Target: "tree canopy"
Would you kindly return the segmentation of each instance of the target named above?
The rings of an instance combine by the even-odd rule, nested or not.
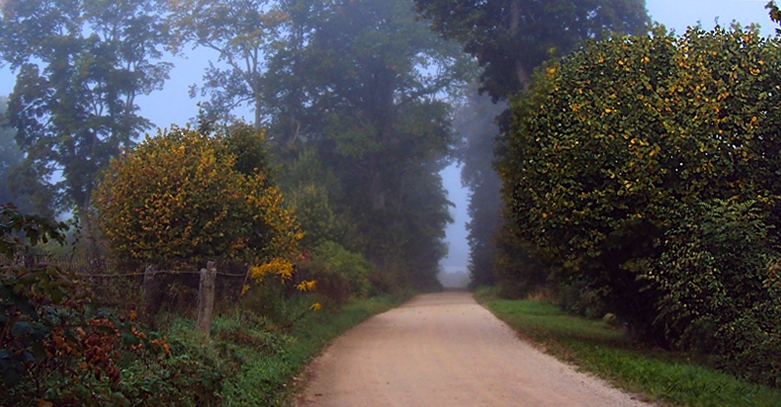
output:
[[[0,59],[10,65],[17,75],[16,85],[10,97],[8,112],[10,123],[17,131],[16,140],[26,155],[28,168],[33,169],[41,179],[47,179],[58,172],[64,180],[54,187],[64,194],[64,207],[75,205],[83,212],[89,208],[91,192],[97,182],[96,175],[122,147],[132,145],[133,138],[150,126],[150,122],[139,115],[135,97],[161,88],[171,66],[164,62],[154,62],[162,56],[161,46],[165,43],[165,32],[157,2],[150,0],[134,1],[80,0],[35,0],[31,1],[9,0],[1,3],[2,19],[0,26]]]
[[[481,77],[482,89],[488,92],[495,100],[503,99],[530,85],[533,69],[549,58],[551,49],[561,56],[576,48],[586,39],[603,38],[612,33],[635,34],[646,32],[649,21],[643,0],[556,0],[548,1],[514,0],[483,1],[471,0],[415,0],[417,8],[424,18],[430,20],[432,29],[448,38],[460,41],[464,46],[464,51],[477,58],[484,70]]]
[[[234,119],[230,112],[238,106],[249,105],[254,109],[254,126],[259,130],[266,110],[263,101],[267,81],[266,76],[267,57],[274,49],[274,42],[279,40],[279,27],[287,17],[267,0],[173,0],[168,2],[170,11],[167,21],[172,30],[172,45],[179,50],[191,42],[196,47],[205,47],[218,53],[217,63],[211,62],[204,75],[204,84],[199,88],[202,95],[210,95],[210,101],[201,105],[210,119]],[[191,98],[199,91],[195,85],[191,90]]]

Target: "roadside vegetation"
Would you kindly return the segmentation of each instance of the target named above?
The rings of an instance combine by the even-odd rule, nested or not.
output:
[[[282,406],[295,390],[295,377],[306,363],[319,354],[331,340],[368,317],[392,308],[410,297],[410,292],[402,291],[392,294],[340,298],[340,303],[322,293],[300,292],[292,295],[284,293],[284,281],[267,281],[245,290],[239,303],[226,309],[214,319],[208,337],[197,329],[193,318],[170,312],[159,312],[154,319],[159,329],[153,330],[138,321],[136,312],[126,307],[107,307],[84,281],[52,264],[37,262],[30,265],[5,264],[0,275],[0,326],[1,330],[0,367],[3,385],[0,395],[4,406],[28,406],[32,401],[44,406],[84,405],[89,406],[159,406]],[[12,258],[48,241],[64,243],[67,225],[51,223],[44,218],[19,214],[14,207],[2,206],[0,220],[3,230],[0,251],[5,258]]]
[[[250,0],[180,1],[6,1],[0,3],[0,67],[9,67],[17,78],[13,94],[0,97],[0,193],[2,240],[0,307],[0,404],[4,406],[278,406],[290,392],[293,374],[337,335],[371,315],[397,304],[412,292],[441,289],[436,276],[445,253],[444,229],[451,219],[441,176],[455,143],[449,120],[452,97],[478,70],[453,42],[442,41],[417,18],[411,0],[332,2]],[[165,53],[185,54],[193,48],[207,48],[215,58],[190,96],[206,98],[190,125],[158,123],[168,129],[147,133],[154,128],[135,101],[162,88],[173,71]],[[252,109],[251,125],[237,119],[237,107]],[[53,221],[73,217],[68,226]]]
[[[475,292],[476,299],[525,338],[559,359],[576,365],[581,371],[591,373],[622,389],[640,395],[640,399],[672,406],[746,406],[769,407],[781,405],[781,390],[752,383],[719,371],[709,364],[707,360],[681,352],[672,352],[642,344],[629,337],[622,326],[614,318],[590,319],[569,313],[541,298],[521,300],[511,300],[498,298],[496,289],[482,288]]]
[[[521,1],[460,1],[456,10],[448,0],[419,0],[415,3],[432,22],[432,28],[447,38],[456,38],[485,66],[480,85],[495,101],[508,101],[508,108],[496,117],[497,127],[475,121],[465,137],[463,181],[472,188],[470,242],[473,285],[495,285],[503,298],[518,299],[544,289],[564,311],[593,318],[613,315],[638,343],[692,355],[741,380],[781,388],[781,225],[780,138],[781,108],[781,36],[763,37],[756,26],[691,26],[679,36],[648,20],[642,11],[643,1],[606,2],[594,9],[566,0],[547,2],[545,7],[524,9]],[[621,4],[604,18],[559,19],[561,9],[595,15]],[[475,97],[463,112],[489,111],[485,101]],[[589,23],[596,20],[612,26],[575,39],[576,33],[589,33]],[[556,45],[546,56],[534,52],[535,44]],[[778,22],[778,9],[769,2],[770,18]],[[542,21],[549,21],[550,30],[533,30]],[[507,9],[500,25],[491,18]],[[519,45],[531,40],[536,42],[527,48]],[[485,143],[492,131],[494,143]]]
[[[297,320],[287,329],[254,314],[237,310],[215,319],[212,334],[215,340],[205,341],[196,331],[193,320],[173,316],[164,323],[166,327],[160,331],[168,340],[173,353],[178,352],[213,368],[209,373],[213,381],[205,390],[214,392],[214,404],[202,404],[218,406],[283,406],[291,403],[299,384],[303,384],[304,366],[323,351],[328,344],[339,335],[373,315],[389,310],[410,297],[406,292],[397,294],[362,299],[352,298],[341,307],[317,312],[310,312]]]

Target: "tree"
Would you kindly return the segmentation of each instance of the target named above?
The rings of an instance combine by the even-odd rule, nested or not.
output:
[[[135,136],[151,125],[149,121],[139,116],[135,97],[160,89],[172,64],[153,61],[162,57],[160,47],[166,40],[157,2],[150,0],[135,1],[81,0],[35,0],[31,1],[9,0],[2,3],[2,22],[0,26],[0,56],[17,74],[17,82],[9,102],[9,122],[17,131],[16,140],[26,155],[27,168],[45,181],[60,174],[63,180],[55,185],[56,190],[64,194],[63,203],[66,208],[74,204],[83,215],[90,206],[91,192],[97,182],[97,174],[121,148],[131,146]]]
[[[211,62],[205,74],[201,94],[211,96],[211,100],[202,105],[209,119],[234,119],[230,112],[237,107],[247,104],[254,109],[254,127],[259,130],[266,110],[263,101],[266,84],[266,66],[268,54],[272,51],[279,34],[279,26],[286,18],[285,14],[270,5],[269,0],[171,0],[169,4],[171,12],[167,19],[174,32],[173,45],[179,49],[191,41],[194,47],[204,47],[218,52],[217,66]],[[190,97],[195,97],[198,90],[193,86]],[[227,65],[224,69],[220,64]]]
[[[169,260],[201,261],[218,258],[238,258],[257,263],[293,253],[301,236],[291,212],[283,208],[282,196],[268,179],[268,168],[257,167],[250,172],[243,172],[232,145],[239,139],[245,147],[249,138],[262,145],[262,136],[245,126],[235,126],[217,134],[204,134],[193,130],[176,128],[152,138],[148,137],[134,149],[126,152],[112,162],[95,195],[95,203],[103,231],[113,253],[120,258],[132,258],[150,261]]]
[[[399,273],[400,284],[414,283],[420,287],[436,285],[435,277],[438,260],[445,253],[438,246],[449,218],[447,202],[437,172],[442,168],[451,144],[448,119],[448,104],[435,96],[457,84],[464,63],[455,47],[431,34],[423,23],[416,21],[409,1],[364,0],[336,4],[324,16],[311,39],[311,49],[307,63],[310,68],[312,104],[320,124],[312,138],[323,158],[340,181],[351,217],[356,221],[361,241],[357,242],[358,250],[382,270]],[[426,254],[412,256],[419,249],[427,249]]]
[[[303,215],[307,225],[316,230],[304,244],[312,247],[325,239],[334,240],[348,250],[362,254],[381,270],[396,275],[398,284],[411,284],[413,272],[431,273],[431,279],[417,279],[435,282],[436,264],[441,254],[439,232],[449,218],[440,179],[434,175],[442,166],[453,142],[449,133],[448,109],[443,95],[460,79],[465,61],[456,46],[433,35],[424,24],[416,20],[410,0],[379,1],[373,0],[326,2],[287,0],[270,5],[264,2],[177,2],[172,20],[182,41],[189,40],[219,51],[228,67],[219,73],[225,80],[209,82],[213,110],[229,121],[234,102],[250,101],[255,112],[255,124],[268,123],[268,137],[278,162],[289,171],[306,162],[322,164],[322,173],[309,179],[282,176],[282,184]],[[405,259],[406,248],[433,247],[425,261]],[[319,183],[322,174],[332,174],[335,185]],[[423,197],[435,199],[433,204],[417,205]],[[234,101],[220,104],[217,99]],[[216,25],[220,30],[206,30]]]
[[[561,56],[580,46],[585,39],[603,37],[608,33],[635,34],[643,31],[648,20],[642,0],[617,1],[554,1],[538,2],[519,0],[481,1],[416,0],[417,10],[431,23],[431,28],[445,37],[454,39],[462,43],[465,51],[477,58],[483,69],[480,79],[480,91],[487,91],[495,103],[503,100],[529,86],[533,70],[551,56],[551,49]],[[509,112],[504,108],[490,108],[485,100],[476,98],[469,102],[478,111],[477,118],[489,114],[500,126],[491,130],[493,123],[487,123],[481,128],[471,128],[465,131],[465,141],[461,146],[459,154],[465,164],[462,173],[462,179],[471,192],[469,211],[472,220],[469,226],[470,258],[473,283],[478,285],[494,282],[494,272],[509,275],[539,270],[529,259],[528,249],[517,236],[511,236],[515,230],[511,223],[503,225],[499,179],[493,168],[494,153],[503,151],[503,133],[509,129]],[[523,294],[517,289],[508,289],[506,278],[503,293]],[[517,287],[534,288],[530,279],[530,284],[522,284]]]
[[[775,3],[775,1],[769,1],[765,8],[769,10],[769,15],[772,21],[781,25],[781,11]],[[777,29],[778,32],[781,32],[781,29]]]
[[[270,88],[267,103],[275,112],[270,122],[269,135],[278,157],[290,165],[309,149],[314,148],[321,163],[338,180],[338,187],[329,190],[341,229],[339,243],[349,250],[364,254],[388,280],[381,284],[389,287],[414,284],[434,286],[437,263],[444,252],[441,245],[444,227],[449,219],[448,204],[436,172],[443,167],[453,141],[449,133],[449,104],[441,99],[461,81],[467,62],[454,44],[439,39],[416,19],[409,1],[362,0],[351,2],[333,2],[313,11],[296,1],[284,2],[287,19],[284,24],[285,40],[271,57],[269,64],[276,85]]]
[[[14,139],[16,132],[5,122],[5,115],[7,108],[7,98],[0,96],[0,180],[2,183],[0,186],[0,201],[4,204],[15,201],[15,197],[8,185],[9,181],[9,172],[19,165],[20,165],[24,158],[23,152],[19,149]]]
[[[493,261],[496,254],[495,239],[498,235],[502,208],[500,196],[501,181],[492,167],[495,147],[495,138],[499,131],[495,122],[496,118],[506,107],[502,104],[494,104],[488,96],[479,96],[475,85],[465,103],[459,107],[454,116],[453,129],[460,137],[460,144],[456,150],[457,158],[462,165],[461,174],[462,184],[470,189],[468,212],[471,219],[467,226],[470,255],[469,270],[472,278],[471,285],[476,286],[494,284]]]
[[[610,33],[637,34],[645,32],[649,21],[643,0],[560,0],[550,1],[510,0],[488,1],[464,0],[415,0],[417,8],[424,18],[430,20],[432,29],[444,36],[462,42],[466,52],[477,58],[484,71],[481,77],[482,89],[486,91],[496,100],[503,99],[530,85],[533,69],[549,58],[552,48],[561,56],[578,47],[584,39],[601,38]]]
[[[770,241],[778,241],[779,216],[771,207],[781,194],[778,180],[781,145],[778,141],[781,95],[774,90],[780,74],[778,40],[761,39],[756,31],[716,29],[707,33],[694,27],[677,39],[658,29],[652,37],[625,37],[591,44],[540,71],[538,79],[527,97],[513,101],[513,128],[499,169],[505,185],[505,200],[512,211],[512,219],[523,237],[534,242],[563,268],[560,279],[585,277],[616,313],[643,329],[652,330],[651,338],[663,341],[664,334],[653,326],[658,290],[637,278],[649,272],[649,264],[664,251],[663,234],[683,222],[683,209],[716,199],[760,202]]]
[[[48,218],[53,218],[54,198],[54,193],[48,186],[44,185],[34,168],[25,165],[25,158],[24,154],[15,141],[16,131],[8,124],[6,119],[7,103],[8,99],[0,96],[0,183],[0,204],[12,203],[24,213],[36,213]]]

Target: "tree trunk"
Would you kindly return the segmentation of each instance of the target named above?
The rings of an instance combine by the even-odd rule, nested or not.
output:
[[[519,33],[521,20],[522,8],[521,4],[522,0],[512,0],[511,7],[511,12],[510,31],[511,37],[514,41]],[[525,89],[531,84],[531,78],[521,59],[517,55],[513,57],[517,78],[521,86],[521,89]]]

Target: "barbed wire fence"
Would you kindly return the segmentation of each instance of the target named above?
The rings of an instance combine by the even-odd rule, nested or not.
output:
[[[212,317],[217,303],[227,307],[241,296],[242,288],[248,283],[249,277],[248,266],[229,260],[207,262],[206,267],[198,268],[191,264],[175,268],[161,269],[155,264],[142,264],[138,262],[122,262],[114,259],[67,255],[58,256],[49,254],[27,254],[16,256],[13,260],[4,259],[4,263],[30,267],[34,264],[44,263],[53,265],[87,283],[103,306],[139,311],[144,322],[153,327],[156,317],[166,303],[174,313],[185,313],[194,311],[198,329],[206,336],[210,334]]]

